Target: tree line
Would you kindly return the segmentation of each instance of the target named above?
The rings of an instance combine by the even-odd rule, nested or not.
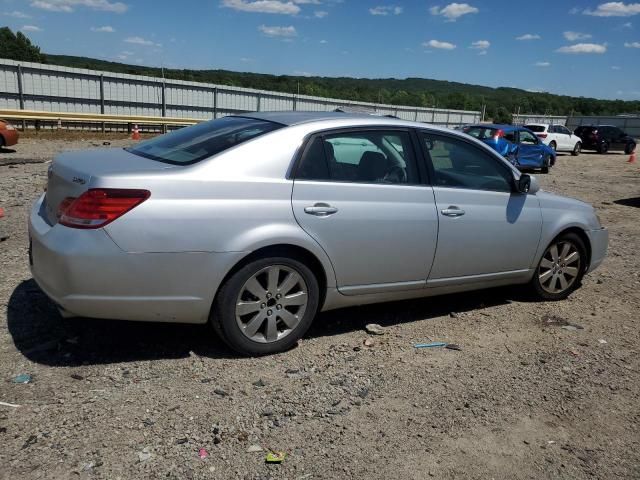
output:
[[[485,117],[499,123],[510,123],[512,114],[518,112],[545,115],[611,115],[640,113],[640,101],[606,100],[582,97],[575,97],[503,87],[497,88],[454,82],[417,78],[396,79],[392,78],[380,79],[337,77],[274,75],[216,69],[206,70],[172,69],[127,64],[84,57],[44,54],[20,32],[14,34],[6,27],[0,29],[0,57],[26,61],[40,62],[63,66],[155,77],[217,84],[356,101],[380,103],[402,106],[429,107],[470,110],[485,110]]]

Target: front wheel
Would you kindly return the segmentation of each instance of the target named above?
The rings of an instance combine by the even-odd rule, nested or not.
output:
[[[576,142],[576,143],[572,152],[573,157],[574,156],[578,156],[581,152],[581,142]]]
[[[545,300],[561,300],[566,298],[579,286],[584,274],[587,259],[585,245],[581,238],[573,233],[568,233],[558,237],[548,246],[539,263],[531,283],[532,289],[537,296]]]
[[[297,259],[285,257],[270,257],[252,261],[234,273],[223,285],[218,292],[211,314],[210,322],[223,341],[234,350],[245,355],[260,355],[280,352],[291,348],[307,330],[315,317],[319,302],[319,287],[317,279],[308,267]]]
[[[609,147],[608,143],[604,142],[603,143],[599,145],[598,152],[598,153],[602,154],[606,154],[608,152],[609,148]]]

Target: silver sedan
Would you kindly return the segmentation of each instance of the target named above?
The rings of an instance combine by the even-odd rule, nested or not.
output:
[[[47,192],[35,202],[30,215],[30,262],[33,276],[63,315],[162,322],[209,323],[222,339],[234,350],[251,356],[289,349],[306,332],[318,311],[363,304],[420,297],[513,284],[526,284],[540,299],[562,300],[580,285],[583,275],[596,268],[604,259],[609,238],[590,204],[540,191],[535,177],[520,173],[489,147],[462,133],[419,123],[366,115],[281,112],[226,117],[185,128],[124,149],[102,149],[60,154],[49,167]]]

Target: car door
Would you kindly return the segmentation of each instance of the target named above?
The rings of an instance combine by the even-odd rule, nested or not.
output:
[[[438,217],[432,188],[421,181],[415,154],[415,144],[408,129],[355,129],[320,133],[310,138],[296,168],[292,199],[293,212],[298,223],[327,253],[334,267],[338,288],[343,294],[360,294],[423,288],[434,257],[437,239]]]
[[[624,150],[626,145],[626,134],[620,128],[616,127],[611,127],[612,133],[612,137],[611,148],[617,150]]]
[[[504,162],[481,147],[457,137],[438,132],[421,131],[420,135],[428,165],[440,219],[438,241],[435,257],[427,285],[463,281],[472,281],[480,276],[484,278],[516,276],[525,276],[533,262],[540,238],[542,225],[542,216],[537,196],[514,192],[513,172]]]
[[[571,132],[565,127],[561,125],[557,125],[556,128],[559,139],[559,145],[561,145],[563,150],[573,150],[574,143],[571,137]]]
[[[517,159],[519,164],[524,167],[539,168],[543,166],[545,150],[541,141],[531,132],[527,130],[521,129],[517,131],[518,139],[518,146]]]

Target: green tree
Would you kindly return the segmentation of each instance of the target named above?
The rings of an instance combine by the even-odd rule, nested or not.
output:
[[[21,32],[13,33],[8,27],[0,27],[0,58],[5,58],[13,60],[46,63],[46,56],[40,52],[40,48],[32,44],[30,40]]]

